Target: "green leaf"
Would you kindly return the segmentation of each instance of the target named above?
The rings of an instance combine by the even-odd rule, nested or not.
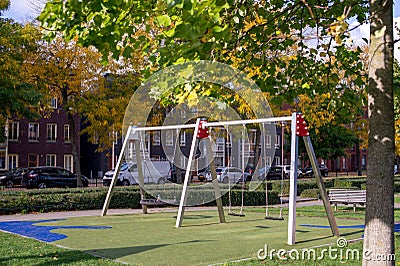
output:
[[[156,23],[161,26],[170,26],[171,24],[171,20],[169,16],[167,15],[161,15],[156,17]]]

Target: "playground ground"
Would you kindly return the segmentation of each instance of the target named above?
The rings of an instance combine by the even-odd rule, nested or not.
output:
[[[0,230],[29,237],[70,249],[83,251],[92,255],[111,259],[123,263],[137,265],[200,265],[221,264],[233,261],[255,259],[260,255],[260,249],[269,251],[282,249],[287,251],[294,249],[298,250],[331,244],[335,247],[337,239],[331,234],[326,217],[319,217],[297,216],[296,245],[292,246],[287,246],[287,216],[284,221],[265,220],[263,208],[245,208],[245,217],[226,216],[227,223],[220,225],[216,208],[187,208],[181,229],[174,228],[177,208],[151,209],[147,215],[141,213],[141,210],[109,210],[108,215],[100,218],[100,210],[35,214],[0,216]],[[337,219],[341,235],[348,241],[361,238],[363,233],[363,220],[357,219],[343,219],[341,214]],[[321,201],[307,201],[298,203],[299,210],[305,206],[321,205]],[[271,211],[273,215],[278,215],[279,211],[276,207]]]

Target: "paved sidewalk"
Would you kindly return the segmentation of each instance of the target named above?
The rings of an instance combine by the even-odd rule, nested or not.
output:
[[[0,222],[7,221],[21,221],[34,220],[55,219],[59,219],[72,217],[93,216],[101,216],[101,210],[87,210],[85,211],[77,211],[55,212],[42,213],[22,214],[4,215],[0,215]],[[121,215],[138,214],[142,213],[142,209],[110,209],[107,211],[107,215]],[[297,207],[305,206],[322,205],[322,201],[313,199],[304,199],[298,198]],[[148,208],[148,213],[163,212],[178,212],[178,207],[167,207],[163,208]],[[212,210],[216,210],[216,207],[186,207],[185,211]],[[288,200],[284,198],[282,206],[288,208]],[[280,207],[280,204],[268,206],[271,207]],[[260,208],[265,207],[266,206],[260,206]],[[247,206],[243,207],[246,208]]]

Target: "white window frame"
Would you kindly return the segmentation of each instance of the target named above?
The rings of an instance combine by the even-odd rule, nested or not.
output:
[[[275,147],[276,149],[280,148],[281,140],[281,136],[279,135],[275,135]]]
[[[49,123],[46,125],[47,141],[50,142],[56,142],[57,140],[57,124],[53,123]]]
[[[28,141],[31,142],[35,142],[39,141],[39,136],[40,132],[39,123],[37,122],[30,122],[28,125]]]
[[[265,157],[266,165],[272,165],[272,160],[271,156],[267,156]]]
[[[8,169],[10,170],[16,168],[20,167],[19,166],[19,155],[17,154],[8,154]]]
[[[174,133],[173,135],[173,130],[167,130],[166,133],[166,146],[173,146],[173,141],[174,143],[173,139]]]
[[[52,97],[50,100],[50,107],[54,109],[57,109],[58,107],[58,99],[56,97]]]
[[[68,124],[64,124],[64,142],[70,143],[71,142],[71,138],[70,125]]]
[[[57,157],[56,154],[47,154],[46,157],[46,166],[50,166],[54,167],[58,164],[56,163],[57,161],[56,162]]]
[[[267,134],[265,136],[265,141],[266,143],[265,144],[266,148],[271,148],[271,135]]]
[[[275,156],[275,164],[277,165],[281,165],[281,158],[279,156]]]
[[[179,137],[180,145],[181,146],[186,146],[186,133],[185,131],[181,131],[181,133]]]
[[[71,154],[64,154],[64,168],[72,172],[74,172],[73,169],[74,171],[73,167],[74,169],[73,162],[74,164],[73,159],[73,155]]]
[[[160,146],[161,142],[161,132],[159,131],[154,131],[153,134],[153,141],[152,139],[153,146]]]
[[[11,122],[9,123],[8,132],[8,140],[13,141],[18,141],[19,139],[19,122]]]
[[[5,150],[0,150],[0,170],[7,170],[7,162],[8,164],[6,155],[7,154]]]

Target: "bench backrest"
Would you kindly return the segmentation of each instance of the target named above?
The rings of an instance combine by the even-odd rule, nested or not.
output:
[[[366,200],[366,190],[343,189],[330,189],[328,195],[329,201],[348,202],[365,202]]]

